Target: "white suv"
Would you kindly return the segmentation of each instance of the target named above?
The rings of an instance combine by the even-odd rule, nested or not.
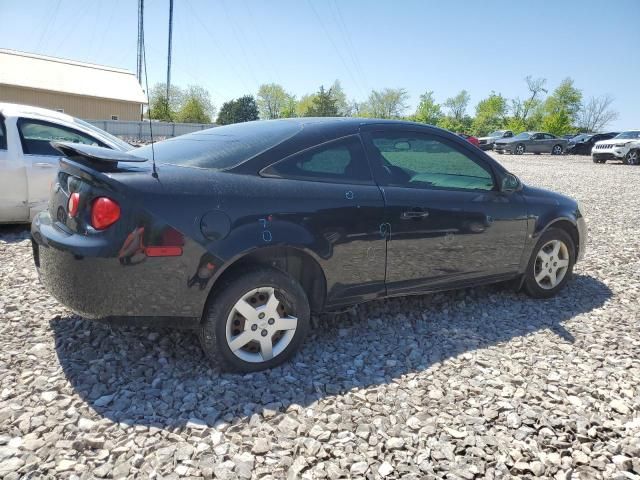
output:
[[[640,130],[631,130],[619,134],[615,137],[611,139],[596,142],[592,149],[592,157],[594,163],[604,163],[608,160],[620,160],[625,164],[636,165],[640,164]]]

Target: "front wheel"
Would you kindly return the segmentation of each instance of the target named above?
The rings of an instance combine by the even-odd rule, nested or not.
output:
[[[628,165],[636,165],[640,164],[640,155],[638,150],[632,150],[627,153],[627,154],[624,159],[624,163]]]
[[[521,155],[525,153],[525,146],[522,144],[518,144],[515,149],[515,152],[513,152],[517,155]]]
[[[282,363],[291,357],[300,347],[309,329],[310,319],[310,310],[307,297],[300,284],[282,271],[268,267],[259,267],[238,274],[224,284],[216,294],[211,298],[199,334],[202,347],[208,357],[220,361],[225,369],[243,372],[251,372],[271,368]]]
[[[551,153],[553,155],[560,155],[563,153],[563,149],[562,146],[558,144],[558,145],[553,146]]]
[[[571,276],[575,260],[575,245],[570,235],[562,229],[550,228],[539,239],[534,249],[525,275],[524,284],[525,291],[534,298],[548,298],[554,296],[564,287]]]

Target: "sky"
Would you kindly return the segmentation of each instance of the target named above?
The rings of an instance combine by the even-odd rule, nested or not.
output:
[[[575,0],[530,2],[490,0],[481,1],[371,0],[175,0],[171,82],[180,86],[195,84],[207,87],[216,106],[243,94],[255,94],[262,83],[276,82],[299,97],[340,80],[347,96],[363,102],[372,89],[404,87],[410,95],[410,114],[415,108],[421,94],[430,89],[439,103],[465,89],[471,94],[470,115],[476,103],[493,91],[509,98],[527,96],[525,76],[546,77],[548,88],[554,89],[564,77],[572,77],[586,98],[607,94],[614,96],[619,118],[609,126],[613,130],[640,128],[640,29],[636,26],[640,13],[640,0]],[[0,0],[2,27],[1,47],[136,70],[137,0]],[[149,86],[166,80],[169,0],[145,0],[145,27]]]

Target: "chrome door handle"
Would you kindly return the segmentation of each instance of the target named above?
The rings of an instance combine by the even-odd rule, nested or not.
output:
[[[402,213],[401,218],[404,219],[417,219],[424,218],[429,216],[429,212],[425,210],[410,210]]]
[[[53,168],[56,166],[54,165],[49,163],[43,162],[38,162],[33,165],[40,168]]]

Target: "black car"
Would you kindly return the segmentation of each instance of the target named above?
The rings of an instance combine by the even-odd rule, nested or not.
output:
[[[564,287],[585,247],[585,222],[574,199],[525,185],[486,154],[458,136],[437,128],[409,122],[344,118],[261,121],[219,127],[171,139],[125,153],[80,144],[60,143],[54,145],[64,154],[47,209],[32,222],[33,255],[41,281],[59,301],[85,317],[168,323],[198,328],[203,349],[233,370],[250,371],[271,367],[290,357],[301,345],[309,327],[310,316],[383,297],[424,293],[515,279],[532,297],[550,297]]]
[[[566,154],[579,155],[591,155],[591,151],[594,145],[597,141],[610,139],[615,137],[619,133],[615,132],[609,132],[611,133],[593,134],[582,134],[578,135],[571,140],[569,142],[565,151]]]

